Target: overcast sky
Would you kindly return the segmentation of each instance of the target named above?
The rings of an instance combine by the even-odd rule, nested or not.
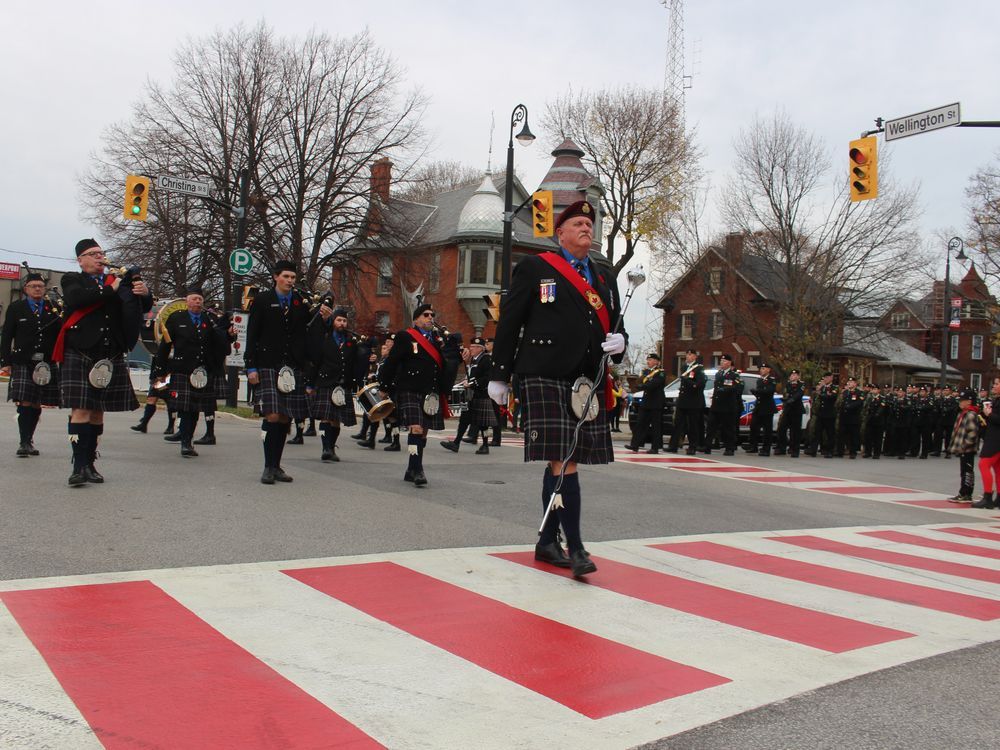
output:
[[[85,170],[107,124],[127,119],[147,80],[172,81],[172,53],[181,40],[242,22],[252,25],[263,19],[281,35],[302,36],[313,27],[338,37],[369,28],[376,43],[389,51],[430,98],[425,123],[434,136],[433,158],[486,167],[492,112],[498,124],[493,137],[493,165],[503,165],[510,112],[519,101],[527,105],[532,123],[548,100],[567,91],[630,84],[659,87],[663,81],[668,29],[668,11],[656,0],[519,3],[383,0],[373,3],[239,0],[151,2],[4,2],[0,81],[4,115],[0,120],[0,260],[69,269],[74,243],[94,230],[80,220],[77,175]],[[835,169],[846,171],[846,144],[878,116],[892,118],[959,101],[964,120],[1000,120],[997,56],[1000,4],[994,0],[888,0],[878,3],[848,1],[688,0],[685,9],[686,57],[694,85],[686,93],[687,125],[694,127],[714,188],[723,185],[731,163],[733,138],[755,117],[783,109],[795,123],[817,134],[827,144]],[[921,185],[923,233],[961,230],[966,224],[964,190],[970,175],[1000,151],[1000,129],[954,128],[899,140],[887,146],[896,179]],[[542,179],[551,158],[540,138],[531,148],[516,147],[516,170],[530,188]]]

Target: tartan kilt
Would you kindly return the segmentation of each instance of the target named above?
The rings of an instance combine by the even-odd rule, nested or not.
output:
[[[214,388],[214,394],[216,401],[227,399],[229,394],[228,385],[225,373],[220,373],[218,374],[210,374],[211,383],[210,387]]]
[[[423,402],[425,395],[406,391],[397,391],[394,398],[395,410],[393,415],[400,426],[407,427],[418,424],[426,430],[444,430],[443,405],[436,415],[430,416],[423,412]]]
[[[94,410],[106,412],[131,411],[139,407],[124,357],[122,353],[110,358],[113,363],[113,372],[111,381],[107,387],[102,389],[94,388],[88,380],[88,375],[94,363],[103,357],[94,358],[76,350],[66,348],[60,370],[60,391],[63,408]]]
[[[570,405],[570,391],[573,380],[523,375],[520,379],[521,387],[521,400],[525,423],[525,461],[562,461],[572,441],[574,430],[578,421]],[[569,460],[585,465],[610,463],[614,461],[613,449],[605,404],[605,383],[603,379],[598,385],[595,398],[599,399],[599,411],[596,420],[582,423],[576,448]]]
[[[345,395],[346,403],[342,406],[337,406],[332,403],[331,398],[333,387],[325,387],[321,386],[316,388],[313,395],[309,397],[309,411],[312,418],[322,421],[329,420],[336,421],[342,426],[350,427],[357,425],[354,397],[351,391],[345,388]]]
[[[498,424],[496,410],[494,407],[494,402],[488,398],[474,398],[469,403],[467,407],[470,415],[471,423],[479,427],[493,427]]]
[[[305,380],[303,374],[300,370],[295,370],[296,387],[292,393],[285,394],[278,391],[276,383],[278,370],[271,368],[258,369],[259,382],[254,391],[254,395],[259,413],[263,415],[274,413],[287,416],[296,421],[307,419],[310,415],[308,401],[305,391]]]
[[[22,402],[52,406],[60,406],[60,389],[59,366],[50,362],[51,374],[51,380],[46,386],[37,386],[32,379],[34,365],[12,364],[8,389],[8,401]]]
[[[188,374],[184,373],[172,373],[168,388],[171,407],[179,412],[191,412],[214,411],[217,405],[216,391],[214,381],[216,376],[210,375],[208,384],[203,389],[196,389],[191,386]]]
[[[163,388],[155,388],[153,384],[153,378],[151,375],[150,380],[150,385],[147,392],[147,398],[154,398],[163,400],[169,404],[170,402],[171,394],[170,381]],[[172,373],[171,382],[174,376]]]

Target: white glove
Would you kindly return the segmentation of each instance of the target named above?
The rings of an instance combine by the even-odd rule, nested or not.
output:
[[[614,355],[624,352],[626,346],[624,334],[618,333],[609,333],[601,346],[604,352]]]
[[[508,401],[508,395],[509,387],[506,382],[494,380],[488,383],[488,394],[490,398],[500,406],[506,406]]]

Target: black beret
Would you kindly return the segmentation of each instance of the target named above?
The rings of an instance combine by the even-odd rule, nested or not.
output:
[[[771,367],[768,363],[764,362],[761,362],[759,366],[761,369],[766,368],[770,369]]]
[[[432,305],[428,303],[424,303],[417,306],[413,312],[412,319],[415,320],[420,317],[426,312],[429,311],[433,312]]]
[[[847,380],[848,382],[853,381],[857,382],[857,378],[853,375],[849,375],[847,378]]]
[[[285,260],[280,260],[275,263],[273,268],[272,275],[277,275],[285,271],[289,271],[297,274],[296,266],[292,262]]]
[[[720,355],[720,360],[725,359],[731,362],[733,362],[733,358],[730,354],[726,353],[724,353]]]
[[[655,352],[651,352],[646,355],[647,359],[651,358],[656,360],[661,362],[661,358],[659,354]]]
[[[77,257],[88,250],[96,247],[100,247],[99,243],[94,238],[86,238],[80,240],[75,247],[75,252]]]
[[[45,281],[44,277],[40,273],[34,272],[27,273],[22,281],[22,286],[26,285],[31,282],[36,281],[40,281],[44,283]]]
[[[194,295],[198,295],[204,297],[203,289],[198,285],[188,287],[185,291],[185,296]]]
[[[698,354],[697,350],[692,349],[688,349],[687,351],[686,349],[686,354],[692,354],[696,355]]]
[[[348,311],[343,307],[338,307],[333,310],[332,317],[333,318],[341,317],[345,318],[349,318]]]
[[[834,374],[830,371],[825,371],[827,372],[824,372],[822,377],[832,377],[833,375]]]
[[[975,401],[977,397],[976,392],[970,388],[966,388],[961,391],[959,395],[959,400],[964,400]]]
[[[583,216],[590,219],[593,223],[595,219],[595,209],[587,200],[581,200],[569,205],[558,216],[555,221],[554,227],[558,228],[566,221],[577,216]]]
[[[470,346],[473,345],[484,347],[486,346],[487,341],[485,338],[476,336],[470,342]]]
[[[796,369],[794,369],[789,372],[789,375],[794,374],[800,374],[800,371]]]

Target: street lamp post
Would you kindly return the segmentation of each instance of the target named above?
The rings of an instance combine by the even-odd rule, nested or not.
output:
[[[505,183],[505,195],[503,225],[503,237],[501,267],[501,294],[505,295],[510,285],[513,217],[513,193],[514,159],[513,142],[515,137],[513,133],[516,126],[523,121],[523,126],[521,130],[516,136],[517,141],[525,146],[529,145],[535,140],[535,136],[530,132],[527,121],[527,108],[522,104],[518,104],[512,112],[510,126],[510,136],[507,151],[507,157]]]
[[[966,260],[968,256],[964,255],[964,241],[959,237],[955,236],[949,240],[946,258],[946,269],[944,283],[944,293],[942,319],[941,361],[940,382],[941,386],[946,385],[947,363],[949,351],[950,312],[951,308],[950,303],[950,262],[952,253],[957,250],[956,260]]]

